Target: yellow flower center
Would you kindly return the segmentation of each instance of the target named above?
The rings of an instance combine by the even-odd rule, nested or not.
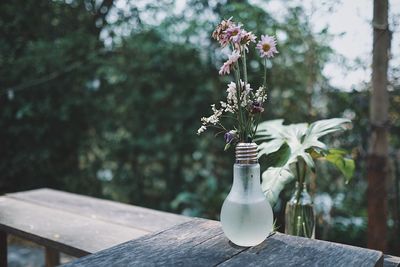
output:
[[[271,46],[267,43],[263,44],[262,48],[264,52],[268,52],[270,50]]]

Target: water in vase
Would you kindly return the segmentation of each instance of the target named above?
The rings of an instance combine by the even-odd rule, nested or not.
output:
[[[273,220],[272,222],[273,215],[271,207],[268,207],[266,200],[261,198],[259,201],[246,203],[233,201],[235,200],[226,199],[223,205],[221,213],[221,221],[223,225],[223,229],[226,236],[235,244],[241,246],[253,246],[263,242],[268,235],[272,231],[273,225]]]

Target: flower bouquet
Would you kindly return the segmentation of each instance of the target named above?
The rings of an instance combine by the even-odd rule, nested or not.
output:
[[[201,119],[202,124],[197,133],[200,134],[209,128],[214,128],[218,130],[217,134],[224,133],[226,151],[231,146],[236,144],[236,160],[234,166],[233,184],[230,192],[224,202],[221,211],[221,222],[224,233],[234,244],[241,246],[253,246],[262,242],[273,231],[273,216],[272,209],[262,191],[260,181],[260,166],[258,162],[257,146],[253,141],[261,114],[264,110],[263,105],[267,99],[266,88],[267,59],[272,58],[277,52],[275,37],[262,35],[255,47],[264,61],[264,82],[257,90],[253,90],[248,81],[247,71],[246,56],[252,44],[256,44],[256,36],[251,32],[246,31],[243,26],[234,22],[230,19],[221,21],[211,36],[218,41],[222,48],[230,48],[231,52],[227,61],[223,63],[219,71],[220,75],[234,74],[234,81],[228,83],[226,101],[220,101],[219,105],[211,104],[212,115]],[[222,117],[234,122],[229,128],[221,122]]]
[[[231,17],[230,19],[221,21],[211,36],[220,43],[222,48],[230,47],[232,51],[227,61],[223,63],[219,71],[220,75],[234,74],[234,81],[230,82],[227,87],[227,91],[226,101],[220,101],[219,108],[214,104],[211,105],[213,115],[201,118],[202,125],[198,130],[199,135],[208,128],[215,128],[219,130],[219,133],[224,133],[226,144],[225,150],[229,148],[230,146],[240,142],[251,142],[254,138],[261,113],[264,111],[263,105],[267,98],[266,87],[267,59],[272,58],[277,52],[275,36],[261,35],[261,40],[257,43],[256,48],[264,62],[264,82],[258,89],[254,91],[248,82],[246,56],[252,43],[256,43],[256,36],[251,32],[244,30],[241,25],[233,22]],[[235,122],[232,129],[226,128],[221,121],[222,117],[232,118]]]

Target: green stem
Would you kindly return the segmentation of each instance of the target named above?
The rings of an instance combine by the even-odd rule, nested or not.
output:
[[[247,77],[247,73],[246,58],[246,53],[245,49],[242,49],[242,58],[243,70],[244,80],[245,86],[247,85],[247,81],[248,81]]]
[[[258,128],[258,126],[261,116],[262,115],[258,114],[257,117],[255,124],[255,127],[252,135],[252,139],[254,139],[255,136]]]
[[[268,59],[264,58],[264,79],[263,84],[264,90],[266,90],[266,86],[267,72],[267,60]]]
[[[241,95],[240,73],[240,71],[238,63],[236,61],[235,66],[234,68],[235,72],[236,92],[237,96],[238,114],[237,115],[239,123],[239,135],[240,133],[239,139],[242,139],[241,136],[243,133],[242,124],[243,126],[243,120],[241,112],[241,105],[240,101]]]
[[[307,167],[304,161],[300,157],[296,164],[296,169],[298,184],[298,186],[295,193],[296,201],[294,208],[294,213],[292,218],[293,220],[292,226],[292,230],[294,234],[300,236],[311,237],[312,232],[313,222],[310,222],[310,219],[313,220],[313,214],[309,214],[308,207],[304,206],[300,202],[300,198],[302,194],[305,178]]]

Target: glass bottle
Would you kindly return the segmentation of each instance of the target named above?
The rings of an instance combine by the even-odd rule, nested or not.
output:
[[[287,202],[285,212],[285,233],[290,235],[306,237],[311,238],[315,238],[315,220],[313,203],[311,197],[307,191],[306,183],[302,183],[296,182],[295,192],[289,201]]]
[[[260,181],[260,168],[257,157],[257,145],[254,143],[239,143],[236,147],[236,161],[234,165],[233,184],[229,193],[223,204],[220,217],[223,231],[227,238],[236,245],[246,247],[258,245],[265,240],[272,230],[273,226],[273,214],[272,209],[269,203],[266,199],[262,191]]]

